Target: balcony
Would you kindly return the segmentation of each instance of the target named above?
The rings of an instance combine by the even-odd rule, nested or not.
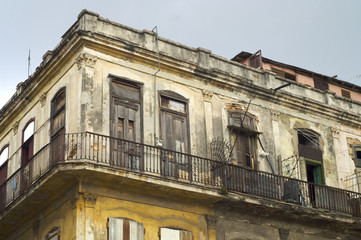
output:
[[[118,169],[128,172],[132,172],[161,179],[165,179],[200,186],[207,186],[225,194],[229,192],[241,193],[310,208],[316,208],[351,215],[355,217],[361,217],[361,194],[331,187],[320,185],[241,167],[233,164],[225,163],[144,144],[137,143],[102,135],[87,132],[81,133],[61,135],[38,151],[27,164],[23,166],[11,176],[0,187],[0,213],[9,207],[41,180],[44,175],[57,166],[85,162],[113,169]],[[11,158],[20,159],[20,149]]]

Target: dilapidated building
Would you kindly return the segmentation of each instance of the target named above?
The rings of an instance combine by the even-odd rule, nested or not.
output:
[[[28,79],[18,85],[16,93],[0,111],[0,239],[157,239],[166,240],[305,239],[361,239],[361,204],[359,168],[361,164],[361,116],[360,87],[316,74],[282,64],[282,69],[275,70],[281,63],[243,53],[230,60],[215,55],[205,49],[188,47],[160,37],[153,31],[139,31],[105,19],[95,13],[84,10],[79,14],[78,19],[63,36],[58,46],[44,55],[42,63]],[[350,98],[331,90],[332,83],[350,92]],[[313,85],[305,83],[307,77],[317,79]],[[330,83],[330,89],[316,87]],[[289,74],[298,75],[291,80]]]

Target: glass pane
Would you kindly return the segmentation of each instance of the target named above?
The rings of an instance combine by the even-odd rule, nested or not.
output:
[[[9,150],[9,149],[7,146],[1,153],[0,156],[0,165],[1,167],[8,158]]]
[[[24,142],[30,138],[34,133],[34,121],[32,121],[26,128],[24,131],[24,139],[23,143]]]
[[[173,110],[181,112],[185,112],[185,104],[177,101],[171,100],[169,102],[169,108]]]
[[[162,96],[161,102],[161,106],[172,110],[185,113],[185,103],[170,99],[163,97]]]

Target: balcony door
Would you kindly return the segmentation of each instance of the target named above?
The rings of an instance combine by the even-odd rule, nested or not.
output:
[[[167,91],[162,91],[160,97],[160,118],[161,136],[163,143],[164,152],[162,161],[161,162],[161,166],[162,174],[178,178],[187,179],[191,178],[191,159],[185,154],[189,153],[189,144],[187,116],[187,100],[183,97],[173,92]]]
[[[64,161],[65,143],[65,114],[66,94],[65,89],[61,89],[55,96],[52,101],[51,106],[51,162],[51,166],[55,164],[60,161]]]
[[[117,80],[113,80],[111,87],[112,96],[111,113],[111,133],[112,139],[111,143],[112,153],[112,164],[116,166],[128,168],[134,170],[139,170],[143,169],[142,148],[140,144],[142,142],[141,125],[141,93],[140,95],[141,87],[126,81]]]

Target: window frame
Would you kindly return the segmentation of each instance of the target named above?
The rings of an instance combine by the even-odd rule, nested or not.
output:
[[[3,146],[0,151],[0,156],[1,156],[7,147],[8,151],[8,154],[6,155],[8,155],[6,160],[2,163],[0,161],[0,170],[6,163],[7,165],[7,163],[9,159],[10,151],[9,152],[10,148],[10,146],[11,145],[7,144]],[[1,161],[1,157],[0,159]]]
[[[22,131],[22,135],[21,154],[21,166],[23,166],[27,164],[30,161],[34,154],[34,150],[35,132],[35,118],[31,118],[25,125]],[[25,137],[25,132],[31,123],[34,123],[34,128],[31,136],[26,139],[24,139]],[[26,160],[24,155],[24,153],[25,155],[25,150],[27,153]],[[29,158],[29,152],[31,152],[31,156]],[[32,148],[31,151],[30,149],[29,151],[30,147]],[[27,150],[25,149],[29,149]]]
[[[9,144],[5,144],[0,151],[0,156],[2,155],[6,148],[7,150],[7,158],[0,166],[0,187],[5,181],[6,183],[8,172],[8,164],[10,153],[10,146]]]
[[[55,94],[51,102],[51,114],[50,118],[51,120],[50,133],[52,139],[55,136],[62,130],[66,127],[66,89],[67,88],[63,87]],[[64,125],[55,131],[53,133],[53,127],[54,122],[53,121],[56,117],[60,115],[63,110],[64,112]],[[61,95],[63,95],[64,101],[63,105],[56,109],[56,102]]]

